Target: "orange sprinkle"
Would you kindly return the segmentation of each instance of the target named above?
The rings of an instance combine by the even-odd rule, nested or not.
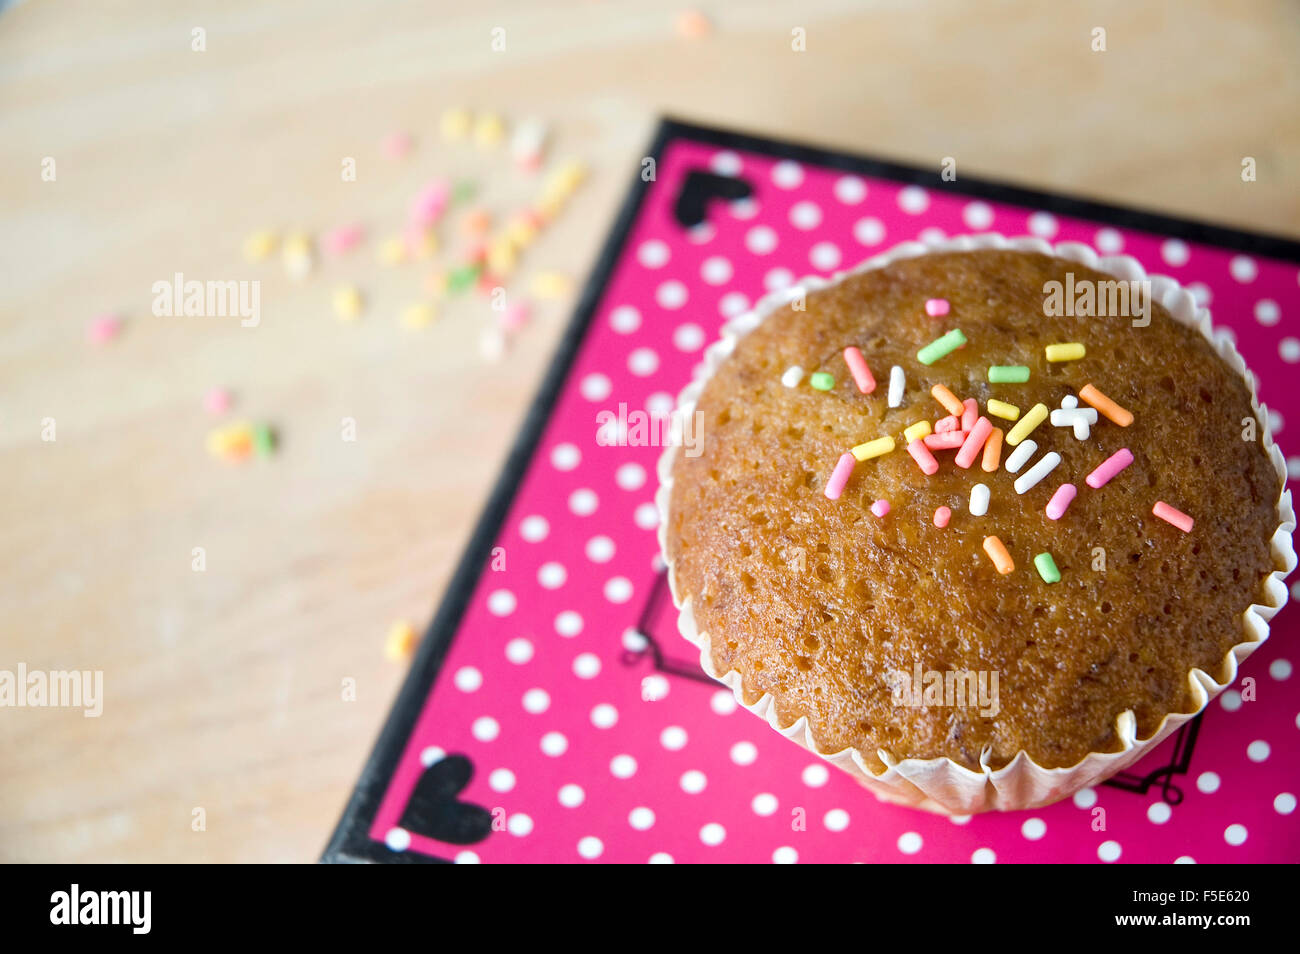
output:
[[[1127,427],[1131,425],[1134,419],[1133,414],[1113,401],[1089,383],[1080,390],[1078,396],[1111,421],[1122,427]]]
[[[965,409],[963,404],[946,386],[937,384],[932,387],[931,394],[950,414],[960,418]]]
[[[998,471],[1003,443],[1003,430],[994,427],[984,446],[981,466],[984,472],[990,473]]]
[[[1011,573],[1015,568],[1012,558],[1004,545],[997,536],[988,536],[983,543],[983,548],[994,564],[999,574],[1004,575]]]

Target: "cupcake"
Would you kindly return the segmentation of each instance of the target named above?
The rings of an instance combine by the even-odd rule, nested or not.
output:
[[[1100,258],[1086,246],[982,235],[932,244],[907,243],[827,282],[814,279],[770,297],[726,327],[676,409],[703,439],[692,456],[670,447],[660,461],[660,541],[682,633],[699,648],[702,667],[776,730],[850,773],[883,798],[955,815],[1047,805],[1121,771],[1194,716],[1236,679],[1238,665],[1268,637],[1268,621],[1286,601],[1294,519],[1283,460],[1241,357],[1187,291],[1126,257]]]

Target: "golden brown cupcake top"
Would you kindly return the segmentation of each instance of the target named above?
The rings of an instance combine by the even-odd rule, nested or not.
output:
[[[1192,710],[1188,671],[1198,667],[1222,683],[1226,654],[1245,639],[1242,617],[1274,567],[1270,551],[1281,481],[1262,444],[1246,385],[1203,337],[1152,302],[1149,325],[1135,328],[1131,315],[1080,317],[1045,315],[1046,284],[1114,281],[1075,262],[1013,250],[929,254],[860,273],[774,312],[745,337],[705,384],[695,407],[703,439],[699,456],[675,455],[665,537],[676,598],[690,601],[697,627],[710,637],[714,669],[739,672],[748,704],[770,692],[784,726],[805,715],[822,752],[854,747],[879,771],[878,749],[900,758],[949,758],[968,768],[1001,767],[1022,750],[1043,767],[1069,767],[1089,753],[1117,751],[1116,718],[1127,709],[1136,715],[1139,739],[1150,737],[1167,713]],[[906,448],[905,428],[949,415],[930,392],[942,384],[1006,434],[1016,425],[988,412],[990,398],[1016,406],[1023,417],[1038,402],[1058,411],[1088,385],[1133,415],[1126,428],[1099,413],[1085,440],[1047,419],[1029,434],[1038,449],[1015,476],[1004,467],[1012,447],[1004,442],[997,471],[955,465],[956,450],[932,450],[939,471],[927,476]],[[996,705],[910,705],[899,692],[900,674],[996,674]],[[855,464],[838,500],[825,495],[836,464],[851,447],[888,435],[896,449]],[[1099,489],[1084,483],[1097,466],[1127,448],[1133,461]],[[967,343],[926,366],[917,351],[956,328]],[[878,384],[863,394],[844,358],[848,346],[858,347]],[[1050,452],[1061,462],[1035,486],[1018,494],[1013,483]],[[1048,519],[1045,505],[1067,481],[1079,491],[1060,520]],[[1026,383],[989,383],[989,366],[1028,366]],[[1047,345],[1078,342],[1087,353],[1079,360],[1047,361]],[[1152,513],[1160,501],[1195,520],[1188,533]],[[1003,575],[984,545],[990,536],[999,539],[1016,568]],[[901,406],[888,408],[890,369],[901,366],[906,384]],[[979,482],[990,488],[987,514],[970,513],[971,490]],[[1033,561],[1050,552],[1061,580],[1046,583]],[[808,384],[815,372],[835,379],[827,392]],[[931,298],[949,303],[942,318],[926,314]],[[803,369],[798,386],[781,384],[790,367]],[[952,511],[946,526],[935,526],[940,507]],[[870,509],[882,499],[891,506],[883,518]]]

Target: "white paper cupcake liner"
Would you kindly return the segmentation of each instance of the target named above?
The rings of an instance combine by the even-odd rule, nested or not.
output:
[[[1222,684],[1197,667],[1187,675],[1195,708],[1187,713],[1168,713],[1151,737],[1138,739],[1136,718],[1130,709],[1117,716],[1116,731],[1122,749],[1111,753],[1092,753],[1066,769],[1040,767],[1022,750],[1005,767],[994,769],[987,764],[988,750],[982,753],[978,772],[947,759],[899,759],[883,749],[875,753],[885,771],[875,771],[856,747],[830,752],[819,744],[805,716],[783,725],[771,694],[747,704],[739,671],[717,672],[713,664],[709,634],[698,629],[689,598],[682,601],[666,544],[673,465],[679,448],[670,445],[659,459],[656,502],[660,518],[659,539],[682,635],[699,649],[702,670],[730,688],[739,704],[766,721],[773,729],[849,773],[882,799],[948,814],[1034,808],[1055,802],[1124,770],[1204,709],[1211,700],[1236,680],[1239,665],[1269,637],[1269,621],[1287,602],[1288,589],[1283,580],[1297,566],[1292,537],[1296,525],[1283,454],[1273,440],[1266,406],[1259,404],[1254,375],[1248,370],[1229,331],[1214,331],[1208,310],[1198,306],[1192,293],[1167,276],[1151,275],[1131,256],[1100,256],[1088,245],[1071,242],[1052,244],[1033,236],[1009,239],[994,233],[929,242],[905,242],[827,280],[813,277],[761,299],[753,309],[725,324],[720,339],[709,347],[693,381],[678,395],[675,428],[691,415],[705,383],[744,336],[802,292],[814,292],[855,274],[880,268],[895,261],[936,252],[1002,249],[1045,254],[1074,262],[1121,279],[1151,281],[1152,296],[1180,323],[1198,328],[1220,356],[1246,382],[1264,446],[1283,484],[1277,503],[1278,526],[1270,541],[1275,570],[1264,580],[1265,603],[1251,604],[1243,614],[1244,640],[1231,648],[1224,660],[1228,678]]]

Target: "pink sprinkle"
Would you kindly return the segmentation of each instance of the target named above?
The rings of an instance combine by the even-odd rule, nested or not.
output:
[[[1192,529],[1194,523],[1193,518],[1162,501],[1157,501],[1152,511],[1155,516],[1171,524],[1185,533],[1189,533]]]
[[[950,306],[948,300],[940,298],[933,298],[927,300],[925,304],[925,310],[930,317],[943,317],[949,314]]]
[[[934,426],[934,433],[945,433],[962,429],[960,420],[954,415],[950,415],[937,421]]]
[[[404,132],[396,132],[385,137],[381,144],[382,153],[388,158],[397,159],[405,157],[410,151],[412,147],[412,139],[410,135]]]
[[[1095,489],[1101,488],[1114,477],[1132,463],[1134,459],[1132,453],[1126,448],[1122,448],[1107,459],[1086,477],[1086,484]]]
[[[908,443],[907,449],[925,475],[932,475],[938,471],[939,464],[922,439],[919,438]]]
[[[872,513],[878,518],[883,518],[888,515],[891,509],[890,504],[886,499],[879,499],[874,502],[870,508]]]
[[[1058,488],[1046,506],[1046,514],[1050,520],[1058,520],[1062,517],[1077,494],[1077,488],[1072,483],[1065,483]]]
[[[117,337],[122,328],[122,319],[116,314],[107,313],[94,317],[87,327],[87,339],[93,344],[104,344]]]
[[[965,431],[958,430],[927,435],[922,439],[925,446],[931,450],[947,450],[961,448],[968,436]]]
[[[870,394],[876,389],[876,382],[863,356],[858,348],[851,346],[844,349],[844,360],[860,392],[864,394]]]
[[[963,413],[961,419],[961,430],[970,431],[974,426],[979,415],[977,402],[972,398],[968,398],[963,401]]]
[[[219,415],[225,412],[232,406],[232,396],[228,390],[218,387],[214,387],[207,392],[203,402],[205,410],[214,415]]]
[[[852,473],[855,463],[855,459],[852,453],[845,453],[840,458],[832,473],[824,492],[828,499],[835,500],[839,498]]]
[[[412,202],[409,212],[409,217],[412,224],[426,227],[435,224],[445,209],[450,196],[450,188],[444,180],[433,180],[420,191]]]
[[[992,425],[987,417],[980,416],[971,429],[954,460],[958,467],[965,469],[969,468],[983,449],[985,443],[993,431]]]
[[[933,517],[934,525],[939,528],[945,528],[948,524],[951,517],[951,511],[949,507],[945,506],[940,506],[935,512]]]
[[[530,315],[530,307],[526,301],[514,301],[502,312],[501,324],[504,329],[510,331],[517,330],[526,323]]]
[[[365,233],[363,227],[356,225],[349,225],[336,228],[324,234],[321,239],[321,246],[326,253],[336,256],[342,255],[360,243],[364,237]]]

